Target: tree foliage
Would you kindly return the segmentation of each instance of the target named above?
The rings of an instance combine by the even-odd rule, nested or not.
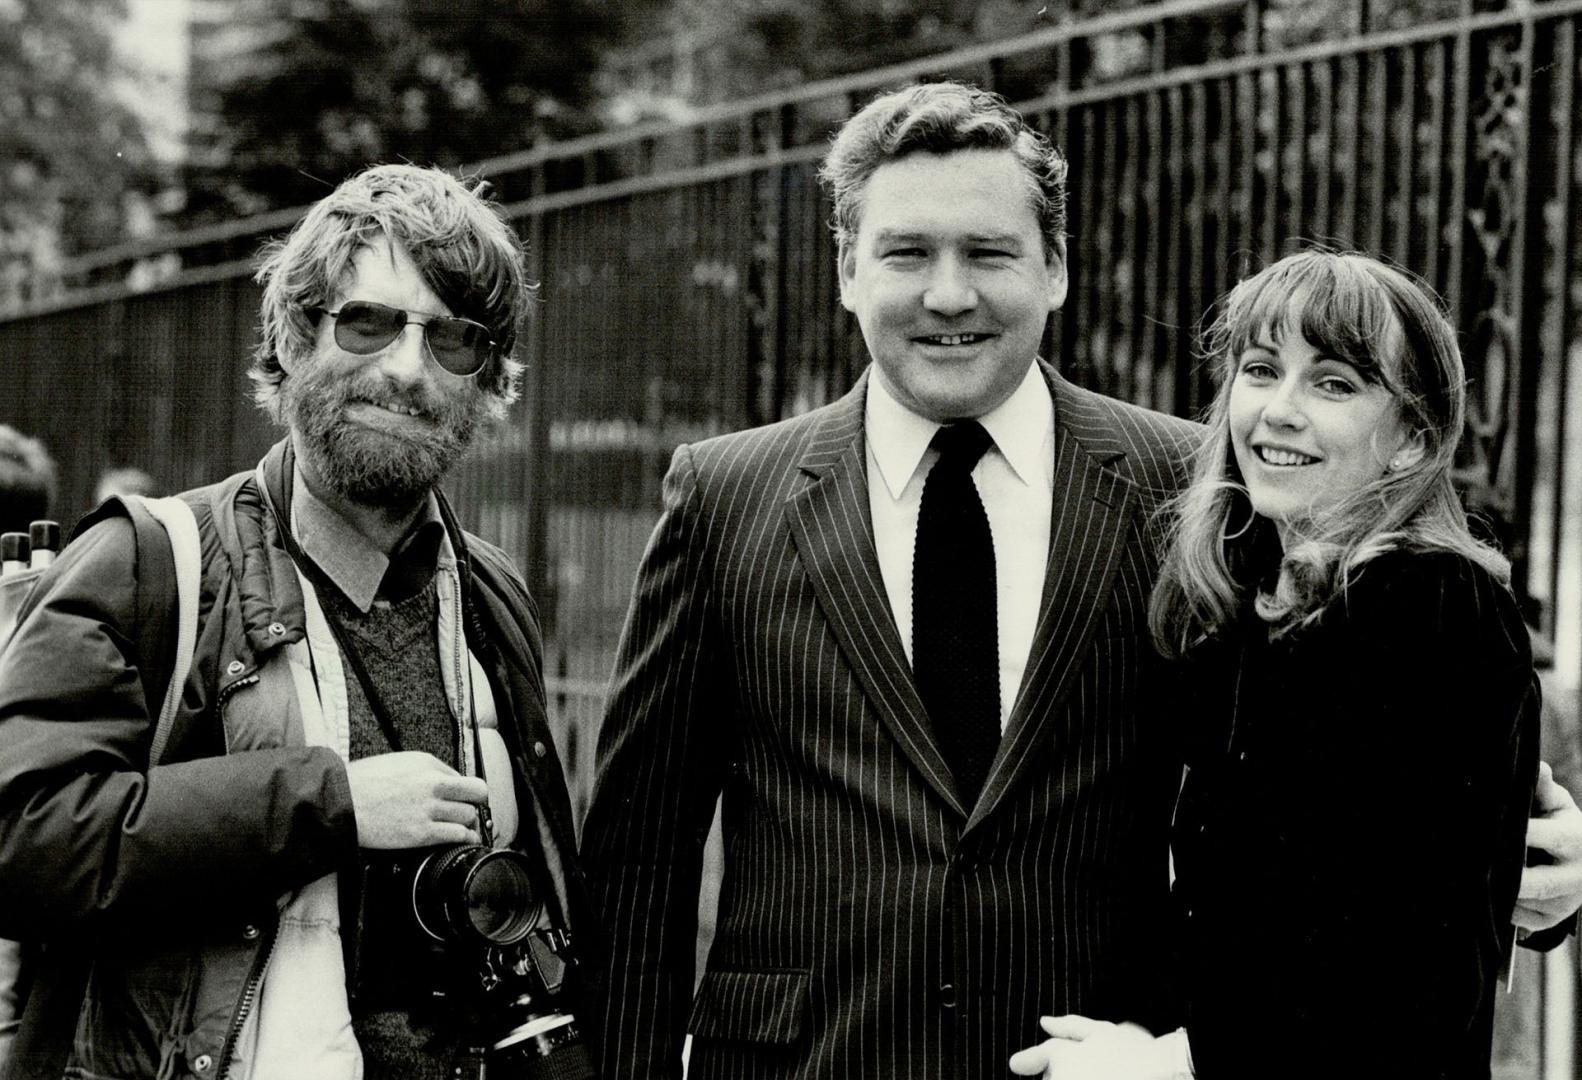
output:
[[[1007,39],[1083,19],[1161,5],[1159,0],[670,0],[669,18],[713,44],[706,51],[711,69],[706,96],[713,100],[868,70],[974,44]],[[1236,6],[1175,17],[1155,56],[1134,30],[1084,39],[1096,54],[1074,57],[1079,78],[1121,76],[1157,60],[1166,68],[1214,61],[1243,50],[1247,8]],[[1460,0],[1265,0],[1259,30],[1266,46],[1296,47],[1350,31],[1365,16],[1371,30],[1398,29],[1457,15]]]
[[[124,0],[0,0],[0,300],[18,299],[27,282],[49,276],[50,264],[59,258],[115,243],[122,235],[127,192],[146,186],[149,168],[145,141],[137,121],[114,94],[119,74],[111,39],[116,19],[125,18]]]
[[[732,55],[729,64],[745,84],[792,83],[844,74],[937,53],[976,42],[1010,37],[1048,24],[1054,5],[1038,0],[754,0],[748,3],[719,5],[735,12],[740,30],[729,38]]]
[[[566,137],[592,128],[593,79],[601,52],[639,21],[646,0],[613,5],[593,0],[237,0],[238,11],[224,29],[234,56],[219,50],[222,68],[208,76],[219,88],[214,104],[219,124],[211,145],[203,150],[190,178],[189,221],[311,201],[352,171],[370,163],[398,160],[451,167],[526,148],[546,137]]]

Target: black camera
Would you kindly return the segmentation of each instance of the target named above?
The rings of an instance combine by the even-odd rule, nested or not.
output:
[[[393,909],[404,910],[405,920],[438,946],[432,995],[450,999],[453,1017],[462,1018],[470,1043],[458,1074],[480,1080],[593,1080],[596,1074],[569,1005],[571,964],[569,935],[554,923],[530,858],[517,851],[478,845],[460,845],[399,853],[385,865],[379,885]]]

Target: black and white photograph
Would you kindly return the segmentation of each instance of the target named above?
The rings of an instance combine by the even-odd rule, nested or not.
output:
[[[0,1080],[1582,1080],[1582,60],[1581,0],[0,0]]]

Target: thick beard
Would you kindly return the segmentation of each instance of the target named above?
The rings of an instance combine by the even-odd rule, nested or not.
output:
[[[402,509],[416,502],[455,464],[473,440],[486,407],[476,386],[464,394],[445,396],[421,386],[398,387],[372,368],[350,373],[317,356],[285,381],[281,389],[284,411],[301,451],[323,483],[347,500],[370,506]],[[364,397],[393,402],[414,408],[434,423],[431,431],[416,437],[375,430],[346,420],[344,414],[349,405]]]

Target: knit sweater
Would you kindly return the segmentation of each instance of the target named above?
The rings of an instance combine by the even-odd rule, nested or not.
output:
[[[453,1058],[458,1046],[454,1028],[426,1010],[445,975],[434,947],[411,929],[405,896],[397,895],[406,879],[393,883],[386,860],[365,853],[362,894],[349,971],[353,1027],[364,1056],[365,1076],[372,1080],[444,1080],[452,1075]],[[319,592],[327,614],[343,628],[400,742],[394,747],[378,721],[359,678],[346,679],[352,761],[398,749],[425,751],[455,768],[457,764],[459,732],[444,695],[434,628],[439,603],[432,578],[412,596],[392,602],[380,596],[365,615],[334,587]]]

